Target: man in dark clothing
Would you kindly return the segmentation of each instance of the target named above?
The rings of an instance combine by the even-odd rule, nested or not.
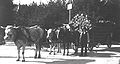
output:
[[[88,41],[87,38],[88,40],[87,36],[88,38],[87,33],[88,33],[84,28],[83,31],[81,39],[81,56],[87,56],[87,45]],[[83,53],[84,47],[85,49],[85,53]]]

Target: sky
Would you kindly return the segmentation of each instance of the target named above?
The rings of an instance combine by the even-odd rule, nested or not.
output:
[[[13,0],[14,5],[15,4],[19,4],[19,1],[21,5],[24,4],[30,5],[28,4],[33,3],[33,1],[39,5],[39,3],[40,1],[46,4],[50,1],[48,0]]]
[[[14,5],[15,4],[19,4],[19,1],[21,5],[25,4],[30,5],[28,4],[33,3],[33,1],[39,5],[41,1],[42,2],[46,4],[51,0],[13,0]],[[70,0],[65,0],[68,2]]]

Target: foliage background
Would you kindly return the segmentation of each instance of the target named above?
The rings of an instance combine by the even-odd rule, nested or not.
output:
[[[64,23],[68,23],[68,13],[66,0],[59,0],[53,1],[55,0],[49,0],[51,1],[47,4],[41,3],[41,1],[39,6],[37,6],[37,4],[33,2],[33,4],[32,2],[29,6],[27,5],[19,5],[19,9],[20,10],[16,11],[17,9],[17,5],[13,4],[12,1],[13,0],[0,0],[0,24],[2,25],[13,24],[20,25],[31,26],[37,24],[48,28],[51,27],[55,27],[60,25]],[[101,19],[106,20],[113,22],[117,24],[120,24],[120,11],[119,13],[120,9],[120,0],[101,0],[103,1],[99,0],[73,0],[72,4],[73,4],[72,14],[72,18],[77,14],[83,13],[87,15],[88,15],[89,19],[92,20],[93,23]]]

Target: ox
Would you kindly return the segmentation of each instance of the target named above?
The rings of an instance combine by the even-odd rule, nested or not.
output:
[[[5,35],[5,28],[1,26],[0,27],[0,45],[4,45],[5,43],[4,37]]]
[[[5,38],[4,36],[5,39],[10,38],[11,38],[17,47],[18,53],[18,57],[16,61],[20,61],[20,49],[22,46],[22,57],[23,55],[22,59],[23,57],[22,62],[26,61],[25,60],[24,54],[25,48],[26,46],[30,45],[35,44],[36,47],[35,54],[34,58],[41,58],[40,52],[41,48],[41,44],[44,32],[44,30],[42,28],[38,27],[24,27],[22,26],[15,28],[16,27],[12,27],[5,29],[9,31],[6,32]],[[39,54],[36,53],[39,52]]]
[[[54,56],[55,54],[55,47],[58,46],[58,54],[60,52],[61,54],[60,41],[58,36],[60,31],[60,30],[56,28],[50,28],[49,30],[48,28],[47,34],[47,38],[50,44],[50,53],[49,54],[53,53],[52,52],[52,48],[54,52]]]
[[[64,49],[63,55],[65,55],[65,50],[67,46],[67,55],[69,55],[69,47],[71,43],[75,43],[74,44],[76,43],[77,46],[79,42],[79,33],[76,31],[72,30],[69,24],[65,24],[60,28],[59,39],[62,41]],[[76,48],[76,50],[75,53],[77,50]]]

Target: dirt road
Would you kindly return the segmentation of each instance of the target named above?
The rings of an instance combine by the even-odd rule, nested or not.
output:
[[[95,51],[91,52],[88,52],[88,56],[86,57],[81,57],[72,55],[74,51],[71,48],[70,52],[70,56],[62,56],[62,53],[58,53],[55,55],[49,55],[49,52],[42,50],[41,54],[42,58],[40,59],[34,59],[33,57],[35,52],[34,51],[34,47],[26,47],[25,54],[26,60],[25,58],[26,62],[16,61],[17,57],[17,51],[16,46],[12,45],[8,45],[11,43],[4,45],[0,46],[0,64],[120,64],[120,45],[113,45],[112,48],[107,48],[107,46],[106,45],[102,45],[98,48],[94,48]]]

